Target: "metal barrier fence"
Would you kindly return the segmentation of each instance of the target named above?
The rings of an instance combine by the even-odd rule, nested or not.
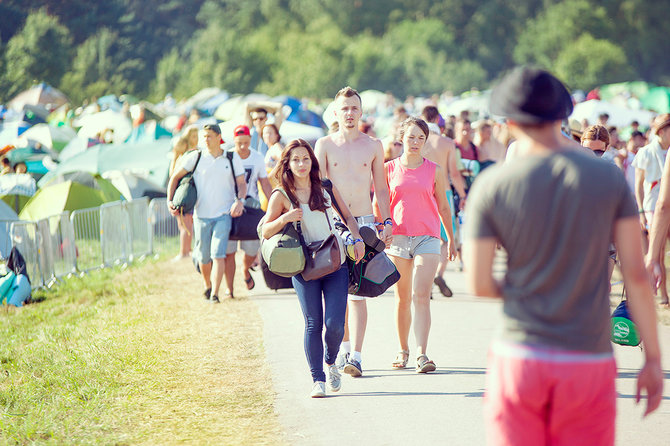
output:
[[[14,221],[11,226],[10,237],[14,247],[16,247],[22,255],[26,263],[27,271],[33,288],[39,287],[45,285],[44,279],[41,266],[42,249],[37,228],[37,223],[24,221]]]
[[[169,213],[167,206],[167,201],[164,197],[157,199],[152,199],[149,204],[149,208],[151,236],[153,247],[153,252],[157,255],[161,254],[169,250],[179,243],[179,231],[177,219]]]
[[[0,254],[7,259],[12,247],[16,247],[24,258],[33,288],[48,287],[60,278],[71,274],[82,273],[109,266],[128,263],[154,253],[158,255],[178,246],[179,232],[176,219],[168,213],[165,199],[155,199],[150,202],[145,198],[131,201],[107,203],[99,207],[66,212],[35,222],[0,220]]]
[[[101,246],[100,217],[100,209],[97,207],[72,211],[70,218],[73,227],[76,250],[76,260],[77,270],[84,273],[95,269],[103,267],[103,262]]]

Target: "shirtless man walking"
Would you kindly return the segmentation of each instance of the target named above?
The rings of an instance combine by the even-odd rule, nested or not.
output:
[[[439,123],[439,113],[436,106],[426,106],[422,111],[422,118],[427,122],[430,132],[423,149],[422,155],[427,159],[437,164],[447,175],[447,185],[452,184],[462,199],[460,205],[461,209],[465,202],[465,182],[458,169],[457,162],[456,148],[452,139],[440,135]],[[442,226],[441,232],[442,238],[440,263],[434,282],[439,288],[441,293],[446,297],[451,297],[453,293],[444,280],[443,275],[446,269],[449,255],[446,232]],[[454,202],[453,191],[448,186],[447,196],[451,209],[453,233],[457,234],[456,213]]]
[[[355,216],[359,226],[367,226],[376,229],[370,192],[372,180],[381,215],[384,220],[382,239],[388,247],[392,239],[392,221],[390,217],[390,203],[389,192],[385,177],[383,148],[380,141],[359,131],[359,121],[362,115],[361,98],[357,91],[346,86],[335,95],[335,115],[339,126],[339,130],[318,140],[315,146],[315,152],[319,162],[322,177],[330,179],[347,203],[351,212]],[[344,372],[354,376],[362,375],[361,360],[361,353],[367,322],[367,305],[364,297],[350,295],[347,307],[347,319],[343,341],[337,363],[344,366]],[[351,313],[353,341],[353,353],[351,349],[350,336],[348,325],[349,313]]]

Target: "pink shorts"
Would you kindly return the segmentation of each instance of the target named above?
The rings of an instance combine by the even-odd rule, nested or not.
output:
[[[488,359],[487,386],[484,402],[487,445],[550,445],[554,446],[583,444],[595,446],[614,445],[615,432],[616,394],[615,388],[616,364],[612,354],[594,354],[497,342],[491,348]]]

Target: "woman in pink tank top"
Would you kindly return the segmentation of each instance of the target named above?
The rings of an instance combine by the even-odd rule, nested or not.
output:
[[[445,192],[447,184],[446,175],[440,166],[424,158],[421,151],[429,134],[428,126],[422,119],[410,117],[402,123],[400,130],[404,150],[401,156],[385,164],[387,182],[389,186],[391,212],[393,227],[393,241],[387,252],[402,277],[395,285],[397,327],[400,350],[392,366],[396,368],[405,368],[409,359],[409,331],[412,324],[411,304],[413,300],[415,313],[414,330],[417,346],[416,372],[423,373],[434,371],[437,366],[425,355],[431,322],[430,307],[430,292],[440,259],[440,218],[447,231],[449,258],[453,260],[456,256],[454,237],[451,222],[451,213]]]

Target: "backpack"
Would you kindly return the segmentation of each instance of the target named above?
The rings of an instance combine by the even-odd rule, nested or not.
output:
[[[183,214],[192,213],[197,200],[197,192],[193,175],[201,157],[201,153],[199,150],[198,153],[195,164],[192,171],[187,173],[180,179],[172,198],[172,205]]]

